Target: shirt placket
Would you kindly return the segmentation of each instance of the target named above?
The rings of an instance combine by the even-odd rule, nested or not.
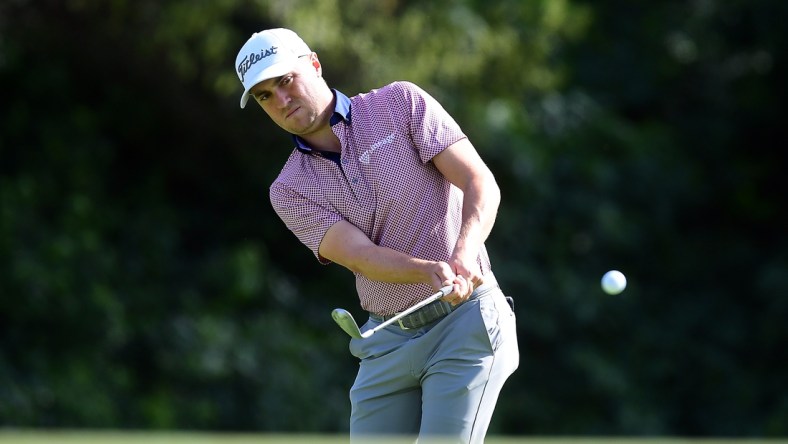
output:
[[[371,193],[368,184],[359,167],[356,155],[358,151],[353,144],[353,139],[346,131],[342,131],[338,134],[342,147],[341,162],[341,168],[347,184],[351,190],[354,196],[356,201],[361,207],[368,208],[372,205],[371,198]]]

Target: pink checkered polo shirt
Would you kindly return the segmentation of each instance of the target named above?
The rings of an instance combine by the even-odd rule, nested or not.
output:
[[[374,243],[400,251],[421,259],[443,261],[450,257],[460,229],[463,193],[441,175],[430,160],[445,148],[466,137],[455,121],[438,102],[417,86],[407,82],[396,82],[376,90],[349,98],[335,90],[337,104],[331,128],[341,142],[341,155],[337,160],[312,151],[300,140],[270,188],[270,198],[274,209],[290,230],[326,265],[327,260],[319,256],[318,249],[324,235],[333,224],[344,219],[361,229]],[[379,314],[393,314],[421,301],[434,292],[429,284],[396,284],[374,281],[356,272],[356,285],[361,305],[365,310]],[[482,274],[490,272],[489,258],[483,246],[478,259]]]

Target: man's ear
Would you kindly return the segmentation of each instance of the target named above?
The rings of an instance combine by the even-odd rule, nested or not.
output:
[[[322,66],[316,53],[313,52],[310,56],[310,62],[314,69],[316,70],[318,77],[322,76]]]

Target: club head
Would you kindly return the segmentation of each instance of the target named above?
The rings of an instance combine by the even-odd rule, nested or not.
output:
[[[337,308],[332,311],[332,317],[334,320],[340,327],[344,331],[353,338],[362,338],[363,336],[356,322],[351,314],[346,310],[339,308]]]

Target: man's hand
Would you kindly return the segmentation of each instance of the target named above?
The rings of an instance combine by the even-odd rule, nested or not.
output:
[[[466,278],[454,272],[454,268],[447,262],[435,262],[432,267],[431,276],[431,285],[437,290],[443,287],[451,285],[453,289],[451,293],[444,297],[443,300],[455,305],[459,304],[467,300],[473,292],[473,284]]]
[[[480,273],[479,267],[475,260],[465,261],[454,256],[448,263],[455,275],[455,280],[450,284],[454,284],[455,291],[444,300],[456,305],[466,301],[471,295],[476,287],[477,289],[483,282],[483,278]]]
[[[474,287],[471,282],[461,275],[456,275],[452,281],[447,281],[444,285],[453,285],[453,292],[442,299],[454,305],[457,305],[467,301],[471,294],[473,293]]]

